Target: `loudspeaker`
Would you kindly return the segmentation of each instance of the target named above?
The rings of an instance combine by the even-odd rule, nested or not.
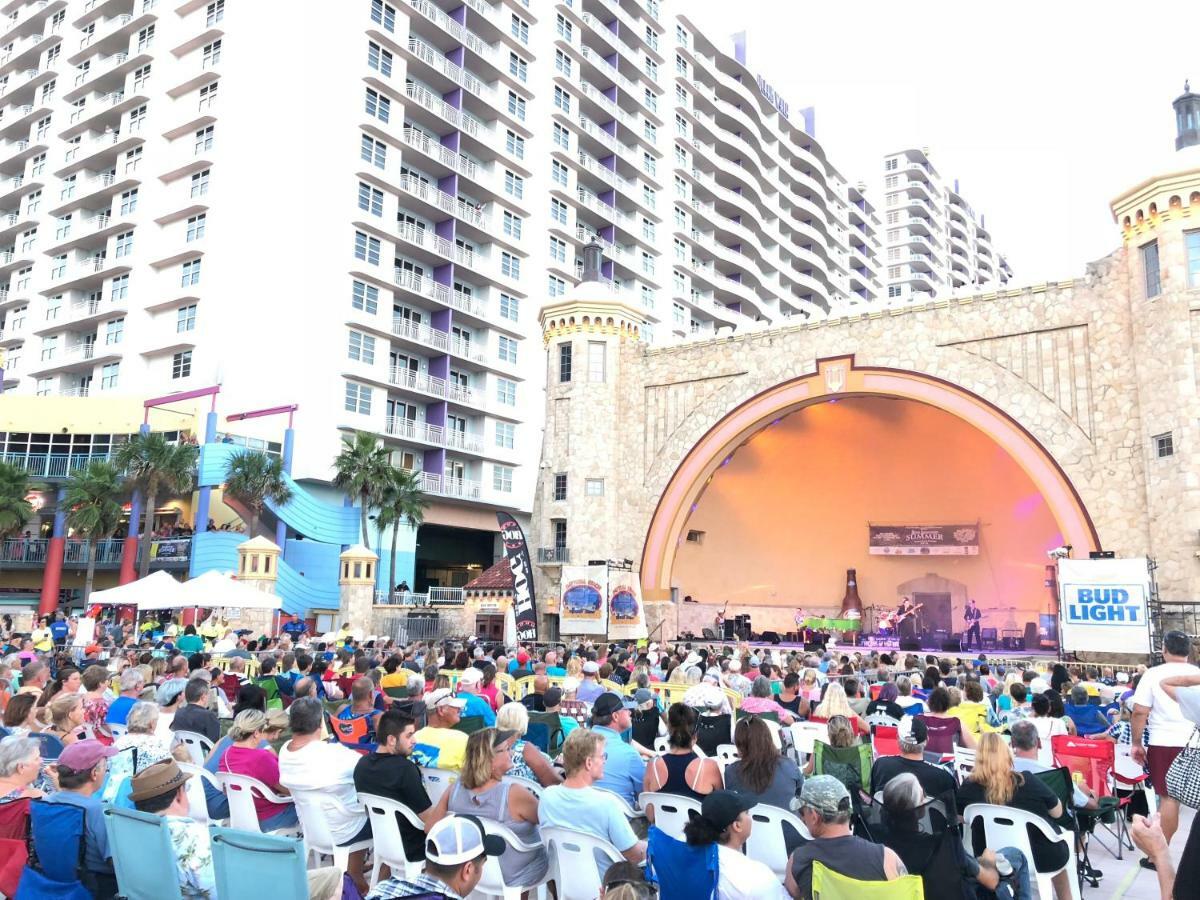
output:
[[[805,652],[823,652],[824,648],[824,644],[820,642],[813,641],[809,642],[805,642],[803,645]]]
[[[764,631],[761,636],[761,640],[777,645],[781,642],[781,637],[776,631]]]
[[[960,637],[954,637],[956,638],[943,640],[941,648],[944,651],[949,651],[960,652],[961,650]]]
[[[922,649],[920,640],[912,637],[902,637],[899,643],[900,650],[907,651],[918,651]]]
[[[723,640],[727,641],[731,641],[735,639],[735,632],[736,622],[732,619],[728,619],[723,622],[724,630]]]
[[[1024,637],[1005,636],[1002,641],[1002,647],[1006,650],[1018,650],[1023,651],[1027,648]]]
[[[1033,622],[1027,622],[1025,627],[1024,638],[1025,649],[1038,649],[1040,646],[1040,636],[1037,623]]]

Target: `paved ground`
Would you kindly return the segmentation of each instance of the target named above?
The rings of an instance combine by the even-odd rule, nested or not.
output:
[[[1159,900],[1160,895],[1156,873],[1139,867],[1138,862],[1142,855],[1139,850],[1126,851],[1124,860],[1117,860],[1093,839],[1090,856],[1093,866],[1103,871],[1104,876],[1098,889],[1085,888],[1084,900]],[[1178,863],[1192,825],[1195,812],[1184,806],[1179,830],[1173,839],[1170,848],[1173,859]],[[1176,893],[1180,897],[1200,897],[1200,885],[1194,885],[1191,893]],[[1101,834],[1102,839],[1111,847],[1116,843],[1108,834]]]

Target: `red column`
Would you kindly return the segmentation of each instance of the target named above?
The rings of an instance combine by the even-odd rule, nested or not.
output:
[[[38,610],[39,617],[55,612],[59,605],[59,594],[65,549],[65,537],[52,537],[48,543],[46,563],[43,575],[43,581]]]
[[[124,538],[119,576],[119,585],[128,584],[137,578],[137,562],[138,539],[135,535]]]

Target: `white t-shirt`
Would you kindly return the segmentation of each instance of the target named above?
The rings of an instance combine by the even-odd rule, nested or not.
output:
[[[279,754],[280,783],[291,791],[305,790],[318,792],[324,818],[335,841],[340,844],[348,842],[357,835],[367,821],[367,816],[354,787],[354,769],[362,756],[354,751],[339,744],[315,740],[298,751],[289,750],[290,742],[281,748]]]
[[[718,869],[719,873],[718,894],[720,900],[787,900],[788,896],[781,882],[767,865],[744,854],[723,845],[718,845]]]
[[[1150,746],[1181,747],[1186,745],[1196,725],[1181,712],[1179,704],[1165,693],[1158,685],[1165,679],[1179,676],[1200,674],[1200,668],[1190,664],[1171,662],[1152,667],[1143,674],[1132,699],[1134,704],[1150,708],[1148,722]]]

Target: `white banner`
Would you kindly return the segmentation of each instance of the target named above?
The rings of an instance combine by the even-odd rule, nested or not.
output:
[[[640,576],[636,573],[620,570],[610,571],[609,576],[608,604],[609,614],[608,637],[618,639],[633,639],[644,638],[648,636],[640,592]]]
[[[608,622],[607,608],[608,586],[607,580],[608,566],[563,566],[561,583],[560,624],[560,633],[566,635],[606,635]]]
[[[1124,559],[1074,560],[1061,558],[1058,563],[1059,609],[1063,652],[1117,652],[1131,654],[1146,654],[1150,653],[1149,614],[1150,580],[1147,560],[1143,558]]]

